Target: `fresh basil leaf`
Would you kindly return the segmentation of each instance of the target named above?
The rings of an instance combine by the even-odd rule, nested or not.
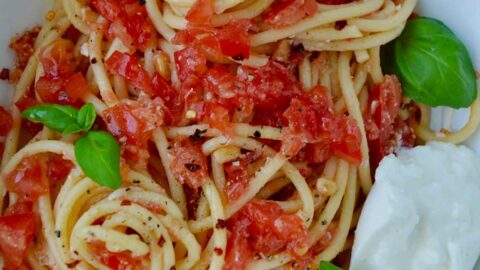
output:
[[[338,267],[331,263],[326,261],[321,261],[319,265],[319,270],[343,270],[339,267]]]
[[[108,133],[103,131],[91,131],[76,141],[75,146],[75,157],[83,172],[94,181],[100,185],[114,189],[116,189],[121,185],[122,181],[120,173],[120,147],[114,137]]]
[[[84,128],[80,127],[77,123],[73,123],[65,128],[62,133],[65,134],[73,134],[78,133],[84,131]]]
[[[433,106],[446,106],[454,108],[469,107],[477,97],[477,80],[472,61],[466,48],[450,29],[440,21],[429,18],[419,18],[409,20],[401,36],[382,49],[382,66],[387,73],[396,74],[402,83],[405,95],[418,102]]]
[[[77,124],[83,128],[86,131],[90,130],[93,125],[95,121],[96,117],[95,107],[90,103],[88,103],[83,106],[82,107],[78,112],[76,120]]]
[[[33,122],[40,123],[55,131],[63,133],[68,134],[73,130],[77,130],[79,128],[76,122],[77,111],[74,107],[52,104],[45,103],[26,109],[22,114],[23,117]]]

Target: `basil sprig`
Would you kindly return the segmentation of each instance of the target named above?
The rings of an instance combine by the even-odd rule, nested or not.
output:
[[[22,113],[23,117],[33,122],[40,123],[55,131],[65,134],[72,134],[85,132],[84,136],[78,139],[75,144],[75,157],[80,167],[87,176],[100,185],[114,189],[118,188],[122,182],[120,171],[120,146],[113,136],[106,132],[102,131],[90,131],[96,119],[96,114],[94,106],[90,103],[86,104],[79,110],[69,106],[45,103],[29,108]]]
[[[22,114],[23,117],[35,123],[41,123],[53,130],[65,134],[72,134],[87,131],[91,128],[96,118],[96,115],[94,107],[91,103],[86,104],[79,110],[69,106],[45,103],[26,109]]]
[[[418,102],[433,106],[446,106],[454,108],[469,107],[477,97],[477,81],[474,66],[467,50],[464,45],[447,26],[440,21],[434,19],[422,17],[408,21],[403,33],[395,40],[382,49],[382,66],[387,73],[396,74],[402,83],[405,95]]]
[[[329,262],[325,261],[321,261],[319,265],[319,270],[342,270],[342,269]]]

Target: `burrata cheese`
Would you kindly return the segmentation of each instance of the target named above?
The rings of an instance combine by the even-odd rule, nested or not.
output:
[[[397,156],[391,155],[384,158],[376,171],[376,181],[366,201],[356,230],[350,270],[440,270],[444,269],[455,270],[471,270],[480,254],[480,159],[468,148],[445,143],[432,142],[425,146],[400,150]]]

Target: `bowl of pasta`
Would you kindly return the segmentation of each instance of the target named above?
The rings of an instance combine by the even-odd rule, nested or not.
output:
[[[480,61],[479,1],[413,0],[164,0],[19,0],[0,3],[0,214],[0,265],[5,269],[261,269],[354,269],[474,269],[480,254],[480,130],[480,97],[478,93]]]

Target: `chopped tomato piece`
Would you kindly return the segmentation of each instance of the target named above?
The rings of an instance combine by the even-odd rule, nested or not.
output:
[[[32,212],[33,206],[33,205],[32,201],[21,198],[22,199],[17,200],[13,205],[11,205],[5,210],[4,215],[7,216],[22,214],[30,212]]]
[[[366,127],[368,135],[370,154],[372,161],[372,166],[378,164],[383,157],[393,152],[397,145],[396,137],[394,138],[395,129],[394,125],[399,112],[402,96],[402,91],[400,83],[396,76],[391,76],[387,75],[381,83],[374,85],[369,97],[369,110],[368,115],[373,123],[369,123]]]
[[[314,157],[313,160],[322,160],[327,158],[330,150],[341,157],[358,165],[361,160],[361,136],[360,131],[354,120],[347,116],[334,114],[331,108],[331,102],[326,89],[319,87],[315,87],[308,92],[308,94],[293,99],[290,105],[283,115],[287,119],[289,124],[288,128],[284,133],[284,138],[282,146],[282,151],[287,157],[291,157],[297,154],[299,150],[309,143],[318,145],[313,153],[321,155],[321,157]]]
[[[30,200],[34,201],[37,197],[48,192],[49,188],[49,184],[47,179],[45,176],[45,170],[44,166],[40,160],[41,156],[36,155],[34,156],[30,156],[23,159],[13,172],[7,175],[5,181],[5,185],[8,191],[16,193],[21,197]]]
[[[247,83],[247,94],[252,97],[254,101],[256,109],[271,112],[277,110],[284,111],[289,105],[291,100],[302,93],[302,87],[296,78],[292,75],[290,71],[280,64],[272,61],[266,65],[254,70],[241,66],[239,78]]]
[[[255,152],[248,152],[243,154],[238,158],[231,162],[224,164],[224,168],[226,176],[227,182],[225,189],[229,201],[233,201],[241,197],[248,185],[250,178],[248,167],[251,164],[259,158],[259,153]]]
[[[4,109],[4,108],[0,106],[0,136],[6,136],[10,130],[13,124],[13,120],[12,117],[9,112]]]
[[[53,78],[57,78],[71,75],[75,71],[75,67],[73,57],[73,44],[70,40],[60,39],[53,43],[42,50],[39,56],[39,59],[41,63],[45,73],[44,77]]]
[[[141,66],[136,56],[116,51],[106,60],[105,65],[106,69],[111,73],[115,75],[119,75],[125,77],[129,83],[130,83],[135,87],[146,92],[148,94],[152,95],[152,86],[150,81],[150,77],[146,70]]]
[[[126,103],[121,103],[104,111],[105,119],[107,126],[108,130],[122,143],[131,144],[136,144],[138,143],[142,145],[146,145],[147,136],[144,132],[146,124],[143,119],[139,119],[137,115],[136,116],[134,112],[134,108],[130,105]]]
[[[190,23],[204,25],[210,25],[212,16],[214,15],[214,6],[212,1],[208,0],[197,0],[193,6],[191,7],[186,16],[186,18]]]
[[[111,269],[122,270],[139,270],[143,269],[142,264],[142,257],[138,257],[134,256],[128,251],[116,252],[112,252],[107,249],[105,243],[98,240],[87,243],[94,257],[98,260],[103,264],[107,266]]]
[[[106,36],[112,39],[118,37],[126,47],[145,49],[154,36],[155,32],[152,23],[148,17],[144,5],[140,5],[138,1],[125,1],[103,0],[95,0],[91,2],[94,9],[95,9],[105,18],[111,23]]]
[[[71,41],[60,39],[42,50],[39,56],[39,59],[42,65],[45,74],[39,79],[35,85],[35,90],[44,102],[64,104],[75,104],[77,101],[87,90],[86,82],[80,72],[75,74],[76,64],[73,58],[73,44]]]
[[[249,40],[248,31],[252,25],[250,21],[246,20],[236,20],[229,23],[222,28],[220,32],[220,36],[219,41],[222,52],[225,56],[229,56],[234,58],[238,60],[242,60],[248,58],[250,53],[250,44]]]
[[[206,158],[199,148],[187,140],[179,142],[175,142],[174,146],[169,150],[170,162],[170,166],[175,177],[180,183],[185,184],[194,189],[197,189],[202,186],[208,176],[208,167]]]
[[[25,95],[19,99],[15,104],[20,111],[22,112],[27,109],[34,106],[38,105],[38,102],[32,97],[28,95]]]
[[[215,128],[223,132],[228,134],[232,134],[234,131],[231,129],[230,118],[229,110],[223,106],[215,103],[207,102],[205,108],[206,119],[208,119],[209,126],[213,128]]]
[[[9,47],[14,50],[15,54],[15,65],[14,70],[10,73],[9,80],[12,84],[16,83],[19,79],[30,58],[34,51],[34,44],[40,30],[40,27],[34,27],[33,29],[26,31],[21,35],[14,38],[10,43]]]
[[[104,116],[108,131],[119,141],[122,146],[122,150],[125,158],[139,168],[146,168],[146,162],[149,157],[147,149],[148,141],[151,137],[151,131],[163,124],[164,112],[164,105],[160,98],[150,99],[143,96],[136,101],[132,101],[127,103],[121,103],[104,111]]]
[[[77,72],[66,80],[64,86],[67,95],[72,102],[76,102],[81,96],[88,92],[88,84],[86,80],[83,75],[79,72]]]
[[[121,15],[123,11],[122,8],[121,4],[117,1],[113,0],[91,0],[91,4],[104,18],[110,21],[113,21]]]
[[[72,162],[68,160],[63,159],[63,157],[59,155],[53,154],[48,158],[47,163],[47,170],[46,174],[49,180],[53,180],[53,182],[61,181],[65,180],[73,167],[74,166]]]
[[[4,262],[6,267],[16,268],[21,266],[26,255],[27,247],[33,238],[35,230],[35,216],[33,212],[28,212],[26,213],[9,215],[0,217],[0,248],[3,254]]]
[[[308,235],[308,231],[301,217],[296,214],[286,214],[276,202],[270,201],[254,200],[244,206],[241,211],[234,215],[228,222],[227,227],[231,233],[228,240],[226,258],[226,269],[230,269],[234,270],[245,269],[247,265],[254,255],[258,253],[268,256],[285,249],[295,257],[302,256],[305,250],[309,248],[310,244],[310,239]]]
[[[294,24],[298,22],[306,17],[311,16],[315,14],[317,10],[317,6],[315,0],[281,0],[276,2],[272,6],[270,10],[265,14],[265,22],[266,22],[274,27],[282,27]]]
[[[200,50],[196,48],[192,47],[188,47],[182,50],[174,52],[175,63],[178,75],[180,80],[183,84],[185,88],[188,88],[195,85],[199,80],[200,76],[204,74],[207,70],[207,60]]]

